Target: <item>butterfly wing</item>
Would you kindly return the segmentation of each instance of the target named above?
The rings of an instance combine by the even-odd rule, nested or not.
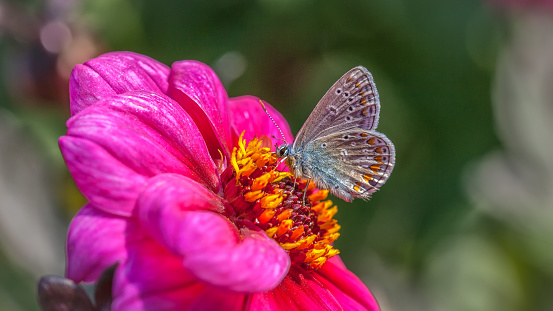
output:
[[[300,147],[305,143],[330,134],[356,128],[364,130],[375,130],[378,124],[380,109],[379,95],[371,73],[365,67],[359,66],[352,69],[342,76],[325,94],[314,109],[298,133],[294,143],[294,147]]]
[[[331,193],[349,202],[354,198],[361,198],[366,199],[387,181],[392,171],[395,163],[395,148],[391,141],[383,134],[373,131],[367,131],[360,129],[353,129],[331,134],[306,143],[304,149],[299,150],[299,157],[305,177],[310,178],[321,188],[329,189]]]
[[[380,105],[378,92],[371,73],[365,67],[359,66],[347,72],[330,88],[317,105],[299,132],[292,147],[291,154],[296,163],[295,169],[298,176],[311,179],[316,183],[319,188],[328,189],[335,195],[349,201],[356,197],[366,199],[380,187],[389,177],[395,162],[395,150],[391,141],[384,135],[375,131],[379,121]]]

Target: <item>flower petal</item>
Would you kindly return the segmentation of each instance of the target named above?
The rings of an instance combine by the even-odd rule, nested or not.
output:
[[[200,282],[183,267],[181,258],[172,253],[156,242],[150,239],[146,239],[129,247],[129,260],[123,263],[118,267],[114,280],[113,294],[114,298],[111,310],[116,311],[134,311],[153,310],[160,311],[189,310],[222,310],[237,311],[242,310],[245,302],[245,295],[224,292]]]
[[[233,136],[236,141],[242,132],[245,131],[244,139],[249,141],[256,136],[259,138],[264,135],[271,139],[272,135],[278,139],[282,139],[282,136],[275,125],[267,115],[261,106],[259,98],[252,96],[242,96],[229,99],[229,105],[231,116],[231,123],[233,131]],[[287,122],[281,114],[268,103],[264,102],[265,107],[282,131],[287,142],[291,144],[293,141],[293,136]]]
[[[217,171],[199,132],[194,123],[180,106],[165,95],[139,92],[130,92],[123,95],[118,95],[102,101],[80,113],[69,120],[67,136],[60,138],[60,147],[68,166],[77,184],[86,197],[100,207],[113,208],[120,214],[128,215],[145,180],[149,177],[168,172],[185,175],[205,184],[214,191],[218,191],[220,182]]]
[[[116,94],[120,94],[134,90],[141,90],[165,93],[168,87],[168,82],[169,68],[165,65],[144,55],[128,52],[113,52],[104,54],[81,65],[77,65],[71,74],[70,83],[71,113],[73,115],[100,100]]]
[[[287,271],[290,263],[289,256],[277,243],[255,226],[242,228],[240,232],[228,219],[213,211],[220,211],[222,204],[221,199],[212,193],[203,189],[203,186],[185,177],[164,175],[156,177],[149,181],[137,204],[139,219],[143,227],[160,243],[168,248],[171,252],[180,256],[185,267],[200,280],[208,284],[224,289],[239,292],[254,292],[270,290],[280,283]],[[169,196],[165,199],[159,199],[165,194]]]
[[[343,309],[327,289],[313,277],[313,273],[308,272],[296,266],[292,266],[289,273],[279,286],[269,292],[253,294],[249,307],[245,310],[258,311],[289,310],[296,310],[317,311],[324,310],[328,311],[349,310],[357,310],[355,309]]]
[[[123,261],[127,258],[126,246],[126,237],[129,233],[128,222],[133,220],[124,217],[120,217],[105,213],[95,208],[91,204],[87,204],[80,210],[73,219],[68,230],[67,247],[67,266],[66,277],[76,282],[89,282],[96,281],[104,270],[115,263]],[[141,235],[132,233],[132,237],[139,239]]]
[[[219,150],[225,155],[229,156],[229,147],[232,143],[231,138],[227,101],[228,97],[225,90],[215,72],[208,66],[202,63],[195,61],[180,61],[172,64],[171,73],[169,79],[170,84],[168,93],[173,98],[178,101],[181,105],[195,121],[203,135],[213,158],[216,159],[220,158]]]
[[[204,285],[198,282],[184,269],[180,258],[171,253],[159,244],[149,238],[143,240],[138,243],[128,246],[129,260],[120,264],[117,268],[114,277],[112,310],[152,310],[147,308],[150,299],[159,304],[155,310],[178,310],[178,306],[186,306],[204,289]]]
[[[330,291],[344,309],[345,310],[355,310],[378,311],[380,309],[376,300],[372,294],[364,284],[351,271],[347,270],[338,258],[335,261],[331,260],[328,261],[314,274],[316,279],[326,288]]]
[[[105,211],[113,214],[131,216],[138,194],[147,180],[145,176],[138,174],[128,167],[99,145],[86,139],[64,136],[59,139],[60,149],[65,160],[68,168],[78,187],[86,198],[93,204]]]

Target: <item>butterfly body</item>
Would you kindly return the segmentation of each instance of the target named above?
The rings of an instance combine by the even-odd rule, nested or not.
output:
[[[282,145],[278,147],[276,153],[278,157],[286,159],[286,164],[297,177],[312,180],[320,189],[327,189],[333,194],[347,201],[351,201],[355,198],[368,199],[388,178],[394,166],[395,160],[395,150],[393,144],[385,135],[375,131],[378,124],[380,106],[378,93],[372,75],[363,67],[359,66],[350,70],[330,88],[317,105],[300,130],[292,145]]]

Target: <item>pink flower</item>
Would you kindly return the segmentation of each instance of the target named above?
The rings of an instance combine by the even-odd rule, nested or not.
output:
[[[95,282],[104,269],[118,262],[113,283],[113,310],[378,310],[377,303],[362,282],[343,265],[331,243],[337,238],[339,226],[332,217],[338,210],[325,200],[327,192],[292,183],[289,174],[276,170],[276,158],[269,150],[271,135],[279,136],[278,131],[263,111],[258,99],[251,96],[229,98],[212,68],[195,61],[175,62],[171,68],[145,56],[128,52],[107,53],[76,67],[70,77],[71,115],[66,136],[60,138],[60,149],[76,184],[89,201],[74,218],[69,229],[67,245],[67,277],[76,282]],[[292,136],[285,120],[275,109],[267,105],[269,112],[284,131],[287,140],[292,142]],[[297,203],[304,191],[308,192],[307,208]]]

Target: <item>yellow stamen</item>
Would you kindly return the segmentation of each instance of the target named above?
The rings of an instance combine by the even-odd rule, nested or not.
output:
[[[313,269],[319,268],[326,262],[327,258],[325,257],[320,257],[318,258],[312,262],[311,261],[310,267],[315,268]]]
[[[334,204],[333,203],[331,200],[327,200],[318,203],[310,209],[318,213],[322,212],[321,211],[330,207]]]
[[[262,197],[265,194],[260,190],[256,190],[258,191],[252,191],[245,194],[244,197],[247,202],[254,202]]]
[[[272,174],[269,172],[255,179],[252,184],[251,189],[255,191],[256,190],[260,190],[266,187],[269,182],[271,178]]]
[[[302,236],[304,232],[304,227],[302,226],[297,227],[299,228],[294,229],[294,230],[290,238],[291,240],[295,240]]]
[[[315,240],[318,237],[315,235],[311,235],[299,241],[300,243],[300,244],[297,248],[301,250],[302,249],[304,249],[312,245]]]
[[[257,168],[257,167],[250,159],[238,172],[237,175],[246,176],[246,177],[251,175]]]
[[[236,153],[237,149],[235,149],[237,148],[233,149],[231,159],[231,163],[236,173],[236,179],[237,181],[240,177],[239,170],[240,172],[240,170],[237,163],[236,157]]]
[[[265,231],[268,236],[272,238],[275,234],[278,229],[278,227],[272,227],[270,228]]]
[[[275,213],[273,210],[266,210],[262,212],[262,213],[258,218],[259,222],[261,223],[265,223],[272,219]]]
[[[333,227],[337,222],[337,220],[335,219],[331,219],[331,220],[319,225],[320,228],[323,229],[327,230]]]
[[[263,209],[273,209],[275,208],[282,202],[283,198],[281,194],[279,193],[275,193],[277,194],[273,194],[265,195],[264,197],[260,199],[260,204]]]
[[[281,236],[287,232],[289,231],[293,224],[293,221],[289,219],[285,219],[287,220],[282,221],[278,228],[277,232],[276,233],[277,236]]]
[[[243,131],[240,136],[238,142],[240,150],[244,156],[246,155],[246,151],[245,144],[246,142],[243,138],[245,131]]]
[[[338,232],[340,230],[341,226],[337,224],[335,224],[332,228],[328,229],[327,228],[327,233],[330,234],[332,234]]]
[[[329,258],[336,255],[340,253],[338,249],[333,248],[329,250],[325,256],[328,258]]]
[[[294,177],[292,176],[294,175],[289,172],[280,172],[278,177],[273,180],[273,182],[277,182],[282,180],[283,179],[287,177]]]
[[[330,220],[337,212],[338,211],[337,206],[334,206],[334,207],[324,210],[320,215],[319,213],[318,220],[320,222],[326,222]]]
[[[294,211],[291,209],[286,209],[277,216],[277,219],[280,221],[282,221],[291,217]]]
[[[325,236],[322,240],[319,240],[324,243],[328,243],[329,244],[334,242],[340,235],[340,233],[335,233],[333,234]]]
[[[308,196],[309,200],[314,201],[318,201],[326,199],[327,195],[328,197],[329,190],[320,190]]]
[[[318,258],[326,253],[328,251],[325,249],[312,249],[311,251],[307,252],[305,261],[308,262],[310,262]]]
[[[294,243],[284,243],[280,244],[282,248],[286,250],[290,250],[295,248],[299,248],[297,247],[300,246],[301,242],[296,242]]]

